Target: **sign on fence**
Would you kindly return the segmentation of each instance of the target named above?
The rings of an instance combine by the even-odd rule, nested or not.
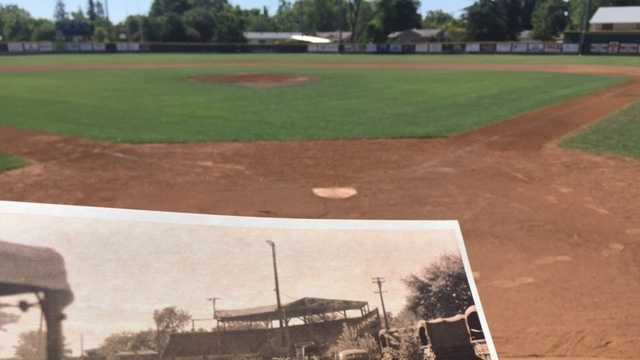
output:
[[[543,43],[529,43],[528,46],[528,52],[531,53],[543,53],[545,49],[545,44]]]
[[[496,51],[499,53],[511,53],[512,49],[512,43],[508,42],[504,43],[498,43],[497,46]]]
[[[80,46],[78,43],[74,43],[73,42],[69,43],[66,43],[65,46],[65,51],[70,52],[79,52],[80,50]]]
[[[580,48],[579,44],[568,43],[564,43],[566,44],[563,44],[563,53],[571,54],[575,54],[579,53],[579,48]]]
[[[562,53],[563,49],[562,44],[560,43],[556,43],[550,42],[552,43],[545,43],[544,48],[544,52],[547,53],[553,53],[557,54],[558,53]]]
[[[596,43],[592,43],[590,47],[590,52],[596,54],[605,54],[609,52],[609,46],[608,44]]]
[[[11,53],[19,53],[24,52],[23,44],[21,43],[8,43],[8,51]]]
[[[39,42],[38,45],[39,52],[44,53],[52,52],[54,51],[54,47],[52,42]]]
[[[433,43],[429,44],[429,52],[432,53],[442,53],[443,51],[443,47],[441,43]]]
[[[429,51],[429,44],[427,43],[422,43],[420,44],[416,44],[415,47],[415,52],[418,53],[428,53]]]
[[[94,42],[93,47],[96,52],[106,52],[106,44],[104,43],[95,43]]]
[[[513,53],[527,53],[528,51],[528,44],[526,43],[513,43],[512,50]]]
[[[369,53],[376,53],[377,51],[377,45],[372,43],[368,43],[366,46],[366,52]]]
[[[480,51],[480,44],[478,43],[468,43],[467,42],[465,51],[468,53],[479,53]]]
[[[79,44],[79,48],[81,52],[94,52],[93,43],[85,42],[83,42]]]
[[[497,49],[497,44],[495,43],[483,43],[481,44],[480,45],[480,52],[482,53],[491,54],[496,53]]]
[[[390,44],[389,49],[389,53],[392,53],[397,54],[402,53],[402,45],[400,44]]]
[[[619,53],[624,54],[637,54],[639,50],[639,48],[638,44],[632,43],[621,43],[619,46]]]

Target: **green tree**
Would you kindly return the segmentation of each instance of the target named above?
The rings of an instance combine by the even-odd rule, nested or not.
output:
[[[462,313],[474,303],[461,257],[457,255],[443,255],[440,259],[423,269],[420,273],[409,276],[404,281],[410,292],[407,302],[407,309],[423,319],[430,319],[442,317],[447,317]]]
[[[0,35],[2,35],[5,40],[22,41],[26,41],[30,40],[33,31],[34,21],[30,14],[25,10],[15,5],[0,6]]]
[[[18,343],[15,347],[15,358],[19,360],[46,360],[46,332],[31,331],[29,332],[21,333],[18,338]],[[64,349],[63,351],[65,355],[70,355],[71,351],[63,338]]]
[[[126,351],[157,351],[156,336],[154,330],[146,330],[148,331],[132,332],[124,332],[110,335],[104,340],[99,352],[106,357],[106,359],[110,360],[114,359],[116,353]]]
[[[96,17],[103,20],[106,19],[106,15],[105,10],[103,3],[99,0],[95,2],[95,9]]]
[[[481,41],[490,41],[513,40],[514,36],[509,36],[510,32],[507,22],[505,20],[507,15],[505,9],[497,2],[493,0],[478,0],[466,9],[466,13],[464,17],[466,24],[466,31],[470,39]]]
[[[51,41],[55,40],[56,34],[56,30],[55,25],[52,21],[45,19],[39,19],[34,21],[34,28],[32,34],[32,40],[37,41]]]
[[[544,0],[539,3],[533,16],[533,24],[534,38],[541,40],[550,40],[555,38],[565,30],[569,23],[568,13],[569,5],[563,0]]]
[[[68,14],[66,10],[66,6],[63,0],[57,0],[55,5],[54,12],[54,19],[56,22],[60,22],[65,20],[68,16]]]
[[[184,330],[191,321],[192,317],[189,313],[176,307],[167,307],[163,309],[154,311],[153,317],[156,327],[155,341],[156,343],[156,349],[159,354],[163,352],[169,340],[170,335]]]
[[[186,27],[191,30],[190,38],[194,41],[208,42],[212,40],[215,34],[216,26],[216,20],[213,12],[204,7],[199,7],[188,10],[183,16],[184,22]]]
[[[442,28],[456,20],[454,16],[441,10],[431,10],[426,13],[423,22],[423,27],[428,28]]]
[[[420,6],[420,2],[416,0],[378,0],[375,7],[377,15],[369,25],[368,31],[369,35],[377,41],[384,41],[389,34],[393,32],[417,28],[421,28],[422,19],[418,12]]]
[[[88,0],[87,7],[87,16],[89,19],[89,20],[93,22],[94,21],[97,19],[96,5],[94,1],[95,0]]]

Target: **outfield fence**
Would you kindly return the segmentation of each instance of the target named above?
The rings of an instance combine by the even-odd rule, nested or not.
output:
[[[574,55],[580,53],[580,47],[578,43],[532,42],[456,42],[405,44],[338,44],[334,43],[326,44],[277,44],[271,45],[237,44],[187,43],[152,43],[120,42],[110,43],[88,42],[17,42],[0,43],[0,55],[71,53],[227,53],[329,53],[374,54],[507,54]],[[640,55],[640,43],[620,42],[611,42],[607,43],[591,43],[586,45],[585,53],[598,55]]]

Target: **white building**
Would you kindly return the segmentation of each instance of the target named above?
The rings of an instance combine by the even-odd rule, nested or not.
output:
[[[606,32],[629,33],[640,33],[640,6],[623,6],[619,7],[600,7],[593,16],[590,22],[590,32]]]
[[[261,44],[268,45],[285,42],[292,41],[292,36],[299,36],[303,33],[295,32],[244,32],[243,34],[248,44],[255,45]]]

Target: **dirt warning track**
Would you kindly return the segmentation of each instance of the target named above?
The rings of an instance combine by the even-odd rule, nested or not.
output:
[[[19,155],[31,161],[30,167],[0,175],[0,199],[11,200],[225,214],[320,218],[413,219],[460,219],[495,342],[502,357],[529,356],[636,358],[640,352],[640,181],[640,161],[606,156],[597,156],[557,148],[558,140],[640,99],[640,71],[630,68],[595,67],[384,64],[295,64],[277,63],[273,66],[402,69],[421,71],[436,69],[569,72],[628,76],[629,82],[602,92],[536,111],[468,134],[440,140],[395,140],[126,145],[102,143],[11,129],[0,129],[0,151]],[[312,189],[346,187],[357,191],[357,195],[341,201],[317,197]],[[87,66],[65,67],[64,71],[87,70]],[[226,66],[218,63],[196,66]]]

